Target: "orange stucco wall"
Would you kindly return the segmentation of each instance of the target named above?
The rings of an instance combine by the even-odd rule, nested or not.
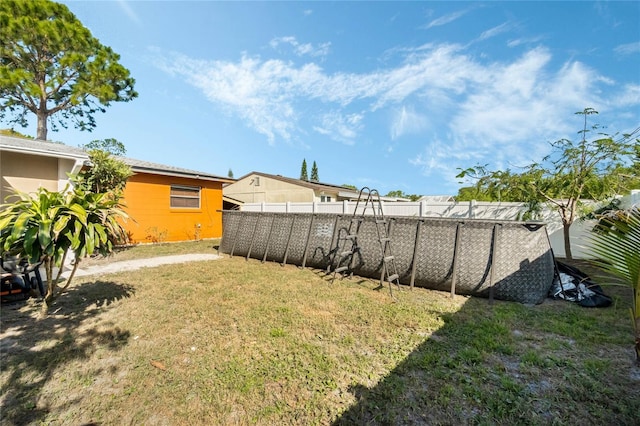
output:
[[[137,173],[129,178],[125,188],[123,201],[127,214],[132,218],[123,225],[129,233],[133,241],[139,243],[165,241],[182,241],[209,238],[218,238],[222,236],[222,216],[219,211],[222,207],[222,183],[202,180],[157,175],[141,173]],[[199,209],[177,208],[170,208],[170,188],[172,184],[178,185],[197,186],[201,187],[201,200]]]

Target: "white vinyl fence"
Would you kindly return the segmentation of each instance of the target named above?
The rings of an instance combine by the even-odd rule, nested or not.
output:
[[[462,218],[497,220],[519,220],[527,208],[524,203],[503,202],[501,203],[472,201],[468,202],[382,202],[382,208],[385,216],[405,216],[451,218]],[[269,212],[352,214],[357,202],[351,201],[341,202],[325,202],[303,203],[290,202],[284,203],[247,203],[241,206],[241,211]],[[553,209],[545,208],[542,213],[542,220],[546,223],[552,249],[557,257],[565,257],[562,223],[559,214]],[[572,224],[570,234],[572,251],[574,258],[587,258],[588,254],[585,247],[586,239],[595,222],[577,220]],[[633,190],[630,195],[622,198],[621,207],[626,208],[633,206],[640,206],[640,190]]]
[[[630,195],[622,198],[621,205],[622,208],[630,208],[634,206],[640,208],[640,189],[636,190],[631,190],[631,191]]]
[[[385,216],[445,217],[454,218],[495,219],[513,220],[517,219],[519,214],[527,210],[524,203],[494,203],[473,201],[456,203],[446,202],[423,202],[382,202],[382,208]],[[344,201],[340,202],[329,202],[297,203],[293,202],[281,203],[247,203],[241,206],[241,211],[266,212],[309,213],[323,213],[352,214],[356,205],[355,201]],[[371,215],[371,209],[367,212]],[[360,203],[361,208],[364,203]]]

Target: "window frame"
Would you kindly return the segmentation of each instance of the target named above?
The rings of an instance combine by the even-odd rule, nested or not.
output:
[[[182,209],[197,210],[201,209],[201,203],[202,187],[198,186],[194,186],[179,184],[170,184],[170,209]],[[183,206],[174,206],[174,200],[187,200],[185,203],[188,203],[188,200],[193,200],[197,200],[197,206],[191,206],[187,205]],[[176,194],[173,193],[174,189],[178,190],[187,191],[192,191],[195,193],[197,190],[197,196],[194,195]]]

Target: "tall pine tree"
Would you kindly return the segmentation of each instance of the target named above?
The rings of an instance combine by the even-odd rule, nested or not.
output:
[[[307,166],[306,159],[303,159],[300,176],[300,180],[307,181],[309,180],[307,169]]]
[[[96,126],[94,115],[105,110],[113,102],[127,102],[137,97],[129,70],[119,63],[120,56],[109,47],[101,44],[65,5],[46,0],[1,0],[0,5],[0,118],[24,127],[28,125],[27,114],[34,114],[37,119],[37,139],[47,140],[48,122],[56,131],[56,123],[66,128],[70,122],[78,129],[92,131]]]
[[[314,182],[319,182],[318,171],[318,169],[315,161],[314,160],[312,167],[310,180]]]

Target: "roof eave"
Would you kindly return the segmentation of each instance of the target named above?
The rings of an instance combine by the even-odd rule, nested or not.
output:
[[[23,153],[35,154],[43,156],[53,157],[58,158],[78,160],[86,160],[89,158],[88,155],[70,153],[66,153],[55,151],[44,150],[36,149],[25,147],[17,147],[9,145],[0,144],[0,148],[4,151],[8,152]]]
[[[224,178],[220,177],[203,175],[199,174],[183,173],[175,171],[170,171],[162,170],[151,168],[146,168],[138,166],[131,166],[131,170],[135,173],[135,172],[177,177],[211,181],[227,183],[229,182],[233,182],[234,180]]]

